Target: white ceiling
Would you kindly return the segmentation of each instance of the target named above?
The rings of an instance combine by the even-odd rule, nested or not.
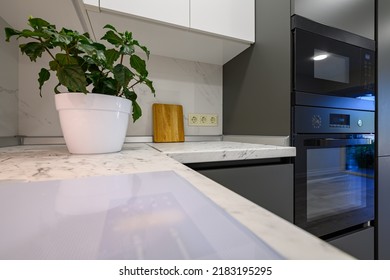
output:
[[[40,17],[54,24],[59,28],[66,26],[68,28],[77,30],[81,32],[85,31],[78,15],[75,7],[79,0],[6,0],[1,0],[0,7],[0,15],[8,24],[17,29],[22,29],[27,27],[27,20],[29,16]]]

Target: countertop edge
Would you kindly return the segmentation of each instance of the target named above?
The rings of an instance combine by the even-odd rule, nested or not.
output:
[[[199,142],[167,143],[148,143],[149,146],[167,155],[184,164],[193,163],[228,161],[276,158],[293,157],[297,156],[295,147],[282,146],[259,144],[247,143],[228,141],[216,141],[214,142]]]

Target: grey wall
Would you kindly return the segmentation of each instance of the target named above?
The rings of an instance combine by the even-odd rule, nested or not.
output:
[[[251,47],[227,63],[223,67],[223,134],[285,136],[290,135],[290,2],[285,0],[256,0],[256,43]]]
[[[0,16],[0,139],[0,146],[2,145],[1,142],[3,142],[5,137],[12,137],[18,134],[18,56],[19,48],[15,42],[9,43],[5,43],[5,35],[4,28],[9,25]]]
[[[390,168],[390,90],[390,1],[386,0],[378,0],[378,28],[377,33],[378,53],[378,83],[377,106],[377,135],[376,133],[378,152],[378,157],[377,161],[378,165],[377,198],[377,211],[376,215],[377,223],[377,255],[379,259],[390,259],[390,205],[390,176],[389,172]]]
[[[377,38],[378,46],[378,119],[378,154],[380,156],[390,156],[390,79],[390,1],[386,0],[378,0],[379,5],[378,14],[378,40]]]
[[[330,26],[342,29],[372,39],[375,37],[374,11],[375,7],[375,0],[298,0],[292,0],[292,14],[297,14],[317,22]]]

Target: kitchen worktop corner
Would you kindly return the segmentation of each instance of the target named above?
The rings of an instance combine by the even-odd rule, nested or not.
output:
[[[162,149],[163,144],[133,143],[124,145],[123,150],[117,153],[93,155],[74,155],[69,153],[64,145],[28,145],[0,148],[0,160],[2,168],[0,172],[0,182],[25,182],[70,179],[95,176],[105,176],[145,172],[166,171],[173,171],[186,180],[218,206],[251,231],[284,257],[288,259],[354,259],[348,255],[261,207],[240,196],[221,185],[193,170],[158,149]],[[217,143],[194,143],[192,147],[207,146],[210,153],[215,152]],[[191,145],[183,143],[179,145],[163,145],[167,147],[178,147],[176,152],[190,149]],[[219,143],[226,148],[232,143]],[[294,154],[295,150],[290,149],[290,156]],[[260,145],[256,147],[260,150],[265,147]],[[271,149],[278,150],[277,146]],[[168,148],[163,151],[167,152]]]

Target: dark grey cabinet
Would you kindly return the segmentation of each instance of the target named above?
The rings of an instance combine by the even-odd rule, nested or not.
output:
[[[377,211],[376,215],[377,225],[377,255],[378,259],[390,259],[390,204],[390,120],[390,38],[390,1],[386,0],[378,0],[377,25],[377,42],[378,46],[377,51],[378,59],[378,81],[377,104],[377,131],[376,135],[377,145],[377,162],[378,166],[377,183],[377,193],[376,197],[377,201]]]
[[[243,166],[201,169],[197,171],[215,181],[219,183],[240,195],[287,220],[293,222],[293,164],[277,164],[275,165],[265,165]]]
[[[297,14],[304,17],[323,24],[351,32],[370,39],[374,39],[375,35],[375,22],[374,18],[375,12],[375,0],[295,0],[291,0],[292,14]]]
[[[377,101],[378,107],[377,113],[378,129],[377,133],[378,147],[378,156],[390,156],[390,113],[390,36],[390,1],[386,0],[378,0],[378,36],[377,40],[378,48],[377,52],[378,60],[378,88]]]
[[[376,215],[377,223],[377,249],[378,259],[390,260],[390,195],[390,157],[379,157],[378,162],[378,174],[377,203],[378,207]]]
[[[256,1],[256,42],[249,48],[231,60],[223,66],[223,135],[261,135],[288,136],[290,132],[290,62],[291,58],[290,43],[290,4],[288,0]]]
[[[368,227],[368,228],[361,230],[355,232],[329,241],[328,242],[334,246],[359,259],[366,260],[374,260],[374,231],[375,231],[373,227]]]

